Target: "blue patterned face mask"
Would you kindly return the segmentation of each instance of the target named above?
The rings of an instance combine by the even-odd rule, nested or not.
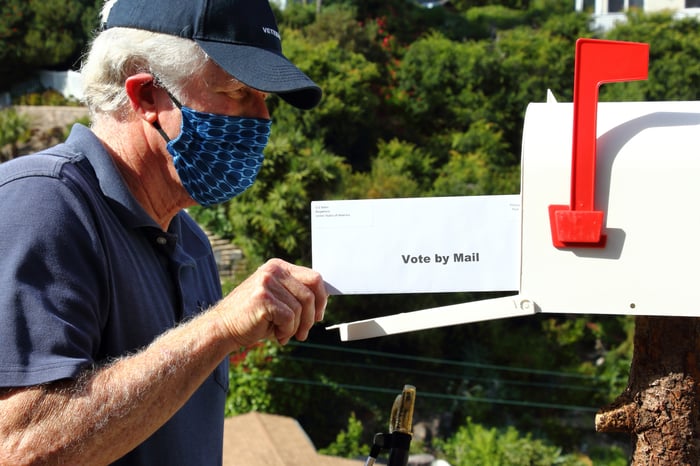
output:
[[[271,121],[267,119],[220,115],[196,111],[182,105],[171,96],[175,104],[180,108],[182,115],[180,134],[171,141],[156,122],[155,126],[167,142],[167,150],[173,157],[174,165],[184,188],[197,203],[203,206],[209,206],[227,201],[240,194],[253,185],[264,159],[263,151],[267,144],[271,128]]]

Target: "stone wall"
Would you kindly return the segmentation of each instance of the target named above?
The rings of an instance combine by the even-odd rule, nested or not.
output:
[[[47,131],[57,127],[64,128],[77,120],[88,116],[88,111],[86,107],[60,106],[14,106],[15,110],[20,114],[27,115],[31,121],[32,127],[40,131]]]
[[[32,153],[45,149],[63,141],[71,125],[78,120],[88,116],[88,111],[86,107],[64,106],[31,106],[20,105],[12,107],[19,114],[28,117],[30,124],[30,138],[18,144],[14,150],[8,150],[9,145],[5,147],[0,147],[0,160]]]

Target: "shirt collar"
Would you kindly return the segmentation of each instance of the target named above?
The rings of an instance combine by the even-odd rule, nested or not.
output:
[[[116,166],[111,156],[99,139],[90,129],[80,124],[75,124],[65,143],[75,152],[86,158],[95,172],[101,191],[110,202],[114,209],[125,224],[133,228],[154,228],[161,232],[161,228],[140,205],[129,189]],[[192,257],[197,258],[210,254],[210,246],[208,240],[194,230],[201,231],[185,211],[180,211],[172,220],[167,232],[179,243],[178,238],[187,238],[188,250],[186,254]]]
[[[138,202],[129,189],[116,166],[111,156],[99,139],[90,129],[80,124],[75,124],[72,128],[66,142],[73,150],[86,158],[94,170],[103,194],[114,204],[118,213],[125,223],[134,228],[145,227],[159,227]]]

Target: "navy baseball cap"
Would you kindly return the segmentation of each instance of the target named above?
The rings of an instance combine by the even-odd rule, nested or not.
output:
[[[274,15],[267,0],[116,0],[108,14],[103,28],[123,27],[139,29],[168,34],[193,40],[223,69],[244,84],[261,91],[278,94],[282,99],[300,109],[311,109],[319,103],[322,93],[321,88],[293,64],[283,55],[280,36]]]

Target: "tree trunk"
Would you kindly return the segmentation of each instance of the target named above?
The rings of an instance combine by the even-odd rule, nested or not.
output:
[[[617,400],[597,413],[595,421],[596,430],[600,432],[621,432],[631,434],[635,444],[631,465],[637,466],[679,466],[700,464],[700,397],[699,393],[700,373],[700,319],[681,317],[655,317],[637,316],[634,340],[634,352],[628,386]]]

